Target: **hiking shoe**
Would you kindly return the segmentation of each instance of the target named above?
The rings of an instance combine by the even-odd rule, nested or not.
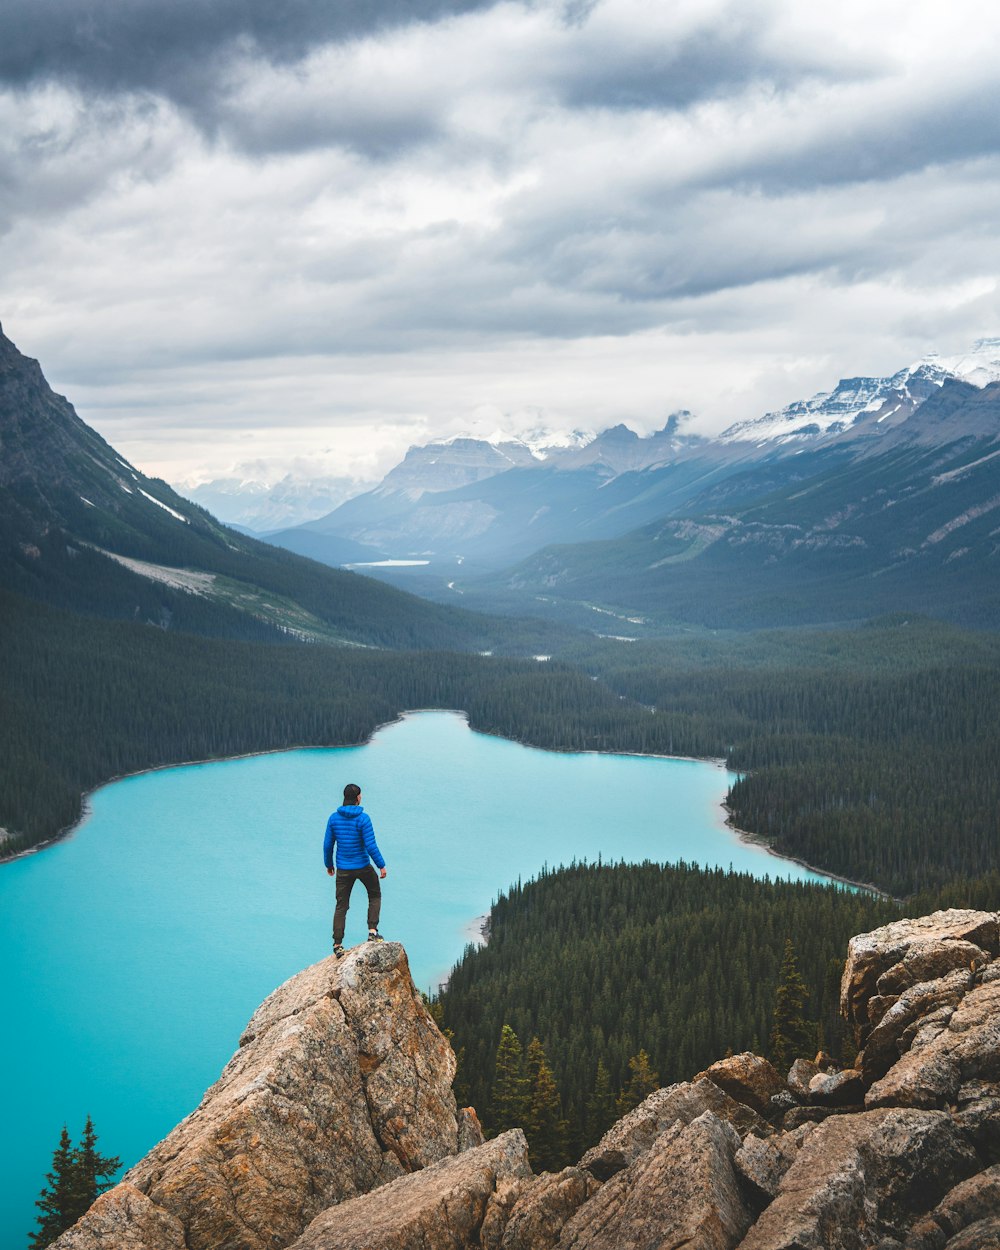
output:
[[[368,940],[374,942],[380,942],[385,940],[376,930],[370,930],[368,936]]]
[[[333,947],[333,952],[337,959],[342,959],[346,951],[342,943],[335,943]]]

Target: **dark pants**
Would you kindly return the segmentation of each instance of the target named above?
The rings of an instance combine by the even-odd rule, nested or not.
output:
[[[347,912],[349,908],[351,892],[356,881],[361,881],[368,893],[368,930],[377,929],[380,915],[381,893],[379,878],[375,869],[370,864],[362,869],[336,869],[336,906],[333,923],[333,940],[336,945],[343,942]]]

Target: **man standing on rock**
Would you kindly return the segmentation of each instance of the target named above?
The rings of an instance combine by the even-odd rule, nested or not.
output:
[[[376,842],[372,822],[360,804],[361,789],[352,783],[344,787],[344,803],[328,818],[324,840],[324,861],[328,875],[334,876],[333,850],[336,843],[336,905],[333,922],[333,950],[338,959],[344,955],[343,939],[351,892],[356,881],[360,880],[368,892],[368,940],[383,941],[378,931],[381,903],[380,878],[386,878],[385,862]],[[379,868],[377,875],[370,860]]]

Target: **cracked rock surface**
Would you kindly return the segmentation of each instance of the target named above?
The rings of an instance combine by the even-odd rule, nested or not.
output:
[[[465,1153],[441,1161],[416,1173],[401,1177],[386,1187],[324,1212],[313,1221],[302,1237],[295,1242],[292,1250],[359,1250],[363,1247],[377,1247],[381,1250],[450,1250],[479,1244],[479,1233],[498,1185],[507,1179],[530,1175],[525,1137],[518,1128]]]
[[[60,1250],[551,1250],[1000,1250],[1000,916],[990,912],[950,911],[893,924],[851,940],[842,985],[842,1006],[861,1049],[854,1067],[838,1070],[828,1055],[797,1059],[786,1078],[760,1057],[745,1052],[714,1064],[693,1080],[656,1091],[614,1126],[572,1167],[534,1177],[519,1128],[484,1144],[474,1110],[457,1112],[450,1088],[455,1059],[412,985],[403,948],[390,942],[317,964],[280,987],[254,1014],[233,1059],[197,1109],[54,1245]]]
[[[608,1182],[567,1223],[558,1242],[559,1250],[663,1250],[683,1246],[688,1250],[733,1250],[751,1223],[751,1216],[741,1192],[733,1160],[741,1140],[732,1125],[708,1110],[687,1125],[679,1121],[659,1136],[646,1153]]]
[[[200,1104],[70,1231],[54,1243],[61,1250],[97,1250],[111,1246],[105,1226],[114,1211],[141,1211],[146,1231],[135,1246],[160,1250],[280,1250],[295,1240],[319,1212],[457,1152],[459,1129],[451,1087],[455,1058],[414,988],[403,948],[395,942],[358,946],[339,962],[331,956],[290,979],[265,1001],[250,1020],[238,1050]]]
[[[978,1169],[977,1157],[948,1116],[943,1113],[888,1109],[832,1118],[814,1127],[779,1183],[775,1199],[763,1212],[742,1244],[742,1250],[865,1250],[876,1243],[880,1235],[903,1232],[913,1220],[960,1181]]]

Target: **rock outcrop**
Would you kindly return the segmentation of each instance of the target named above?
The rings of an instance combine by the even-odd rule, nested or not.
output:
[[[520,1129],[483,1144],[474,1111],[457,1111],[449,1089],[455,1061],[411,984],[403,950],[391,943],[318,964],[281,987],[256,1013],[235,1056],[199,1108],[56,1243],[58,1250],[285,1250],[720,1250],[996,1250],[1000,1245],[1000,919],[995,913],[953,911],[891,925],[851,940],[842,985],[842,1005],[860,1048],[855,1067],[839,1071],[826,1055],[796,1061],[786,1078],[757,1055],[738,1054],[713,1065],[693,1080],[656,1091],[612,1128],[574,1167],[534,1177]]]
[[[292,978],[265,1001],[251,1019],[236,1054],[194,1112],[144,1158],[56,1245],[62,1250],[104,1250],[125,1240],[108,1229],[132,1228],[143,1250],[277,1250],[292,1243],[319,1213],[459,1151],[459,1122],[451,1089],[455,1057],[414,989],[403,947],[395,943],[358,946],[339,962],[332,956]]]

